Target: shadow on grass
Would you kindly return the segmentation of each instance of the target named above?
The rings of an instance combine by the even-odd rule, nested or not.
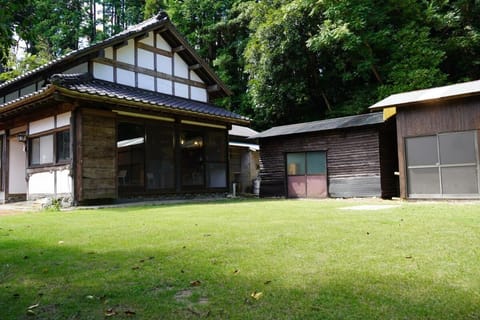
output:
[[[407,276],[390,276],[364,273],[352,270],[307,276],[299,287],[293,287],[284,279],[294,275],[278,273],[278,279],[266,275],[258,265],[258,270],[235,270],[235,262],[220,256],[213,250],[207,253],[196,252],[194,247],[169,251],[149,250],[100,252],[84,250],[61,243],[49,246],[42,243],[9,240],[0,238],[0,319],[121,319],[134,317],[138,319],[195,319],[200,318],[223,319],[458,319],[478,319],[480,315],[478,308],[479,297],[444,283],[439,284]]]

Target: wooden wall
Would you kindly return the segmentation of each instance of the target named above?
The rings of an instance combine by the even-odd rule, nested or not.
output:
[[[117,198],[116,143],[116,122],[114,113],[110,112],[84,108],[76,111],[75,135],[76,143],[75,155],[76,169],[75,191],[77,203],[87,203],[112,200]]]
[[[429,135],[446,132],[473,130],[480,130],[480,100],[476,97],[467,97],[465,98],[455,99],[439,102],[420,103],[401,108],[397,108],[396,122],[397,128],[397,138],[400,179],[400,196],[407,199],[406,163],[404,143],[405,138],[409,137]],[[477,141],[480,141],[480,136],[477,136]]]
[[[380,150],[380,126],[368,127],[302,134],[260,139],[260,175],[261,179],[260,196],[286,196],[285,180],[286,176],[285,167],[285,153],[323,150],[327,152],[327,170],[329,195],[333,197],[382,196]],[[391,171],[393,176],[393,169],[385,167],[384,171]],[[390,136],[391,143],[394,144],[394,136]],[[389,157],[396,157],[395,153],[389,153]],[[385,148],[386,152],[391,152],[389,148]]]

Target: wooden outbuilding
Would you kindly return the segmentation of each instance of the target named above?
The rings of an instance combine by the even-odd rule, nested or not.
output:
[[[389,198],[397,196],[397,183],[395,173],[397,169],[396,152],[395,125],[394,121],[384,121],[382,112],[274,127],[251,137],[259,140],[260,150],[260,196],[267,197],[275,196],[297,198],[352,197],[378,197]]]
[[[247,138],[253,135],[257,134],[258,132],[248,127],[236,125],[233,125],[229,132],[230,170],[230,182],[235,183],[236,193],[253,193],[254,189],[254,180],[258,177],[259,169],[259,146],[256,141]],[[231,191],[233,194],[233,186]]]
[[[386,115],[396,119],[400,184],[401,197],[412,199],[480,199],[480,180],[479,176],[480,160],[478,143],[480,124],[480,80],[458,84],[397,94],[390,96],[372,106],[372,110],[383,110]]]
[[[1,163],[0,202],[46,197],[61,198],[68,203],[77,204],[158,195],[215,192],[229,192],[228,132],[232,124],[249,125],[247,118],[211,104],[212,99],[227,96],[231,93],[175,28],[166,14],[162,13],[106,40],[76,51],[0,85],[0,125]]]

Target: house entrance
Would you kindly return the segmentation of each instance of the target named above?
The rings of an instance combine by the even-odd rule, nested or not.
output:
[[[286,156],[287,185],[288,197],[295,198],[324,198],[328,196],[327,185],[326,156],[326,152],[322,151],[315,151],[313,152],[308,152],[288,153]]]

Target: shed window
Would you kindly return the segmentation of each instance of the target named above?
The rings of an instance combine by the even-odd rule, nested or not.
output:
[[[430,136],[407,138],[405,142],[406,149],[407,169],[407,184],[409,196],[414,197],[430,196],[433,197],[459,197],[471,195],[478,195],[479,191],[478,166],[477,131],[466,131],[464,132],[456,132],[446,133]]]

